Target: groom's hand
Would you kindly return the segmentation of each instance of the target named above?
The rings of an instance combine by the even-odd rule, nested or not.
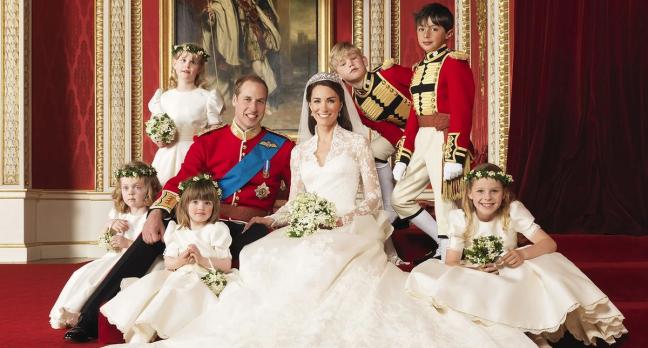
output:
[[[253,224],[257,223],[265,225],[269,230],[271,228],[273,223],[274,223],[274,219],[273,219],[269,217],[252,217],[246,224],[242,232],[243,233],[249,229]]]
[[[143,239],[145,243],[149,244],[153,244],[161,240],[165,229],[162,220],[162,211],[158,209],[153,209],[149,214],[144,225],[141,233]]]

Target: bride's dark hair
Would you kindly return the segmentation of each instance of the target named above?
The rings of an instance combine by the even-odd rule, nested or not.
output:
[[[343,87],[339,83],[329,80],[319,80],[307,86],[306,91],[306,99],[310,104],[313,89],[317,86],[325,86],[330,88],[335,91],[342,105],[339,116],[337,120],[338,124],[343,128],[349,131],[353,131],[351,122],[350,121],[346,103],[344,103],[344,99],[345,100]],[[313,116],[309,113],[308,120],[308,127],[311,134],[314,135],[315,133],[315,129],[316,121]]]

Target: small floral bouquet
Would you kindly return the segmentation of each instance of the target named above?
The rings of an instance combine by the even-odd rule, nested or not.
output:
[[[217,296],[221,293],[227,284],[227,278],[225,273],[219,270],[210,269],[207,274],[201,277],[201,279],[205,285],[207,285],[213,293]]]
[[[320,228],[332,228],[336,226],[337,217],[335,213],[335,207],[333,203],[312,193],[300,193],[294,200],[289,203],[290,220],[289,227],[286,231],[286,235],[289,237],[299,238],[305,235],[310,235]]]
[[[474,238],[472,246],[469,248],[464,250],[465,260],[474,265],[481,266],[495,262],[498,257],[503,253],[503,241],[501,237],[492,235],[490,236],[483,236],[478,238]]]
[[[165,144],[169,144],[173,142],[175,138],[176,134],[176,126],[172,119],[165,113],[160,115],[154,115],[151,119],[146,122],[146,132],[149,137],[156,142]]]
[[[112,237],[116,235],[116,231],[108,227],[104,233],[100,235],[98,242],[98,244],[104,247],[108,251],[113,251],[117,252],[121,250],[120,248],[116,248],[111,245],[111,241]]]

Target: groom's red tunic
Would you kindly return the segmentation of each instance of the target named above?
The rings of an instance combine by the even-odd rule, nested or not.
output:
[[[178,184],[190,177],[203,173],[211,173],[216,179],[220,179],[260,142],[263,137],[269,130],[262,128],[244,133],[234,123],[230,126],[225,126],[196,137],[185,158],[181,168],[177,175],[169,180],[165,185],[162,192],[150,208],[161,208],[170,213],[178,201]],[[267,213],[271,213],[283,180],[287,188],[290,184],[290,155],[295,143],[287,139],[269,163],[267,174],[262,170],[255,174],[244,186],[221,202],[236,207],[244,207],[253,208]],[[224,218],[237,218],[233,216],[220,216]],[[269,188],[269,192],[265,191],[265,187]],[[226,214],[226,208],[221,212]]]

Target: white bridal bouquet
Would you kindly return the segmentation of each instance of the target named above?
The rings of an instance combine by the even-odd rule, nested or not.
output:
[[[286,231],[287,236],[298,238],[312,234],[319,228],[332,228],[336,226],[337,217],[335,213],[335,207],[333,203],[312,193],[300,193],[289,204],[290,220],[289,227]]]
[[[176,133],[176,126],[172,119],[165,113],[160,115],[154,115],[151,119],[146,122],[146,132],[149,137],[153,140],[159,143],[168,144],[174,141]]]
[[[490,236],[483,236],[478,238],[474,238],[472,246],[469,248],[464,250],[465,260],[472,264],[482,266],[490,263],[494,263],[498,257],[503,253],[503,241],[500,236]]]
[[[219,270],[210,269],[207,274],[201,277],[201,279],[205,285],[207,285],[213,293],[217,296],[221,293],[227,284],[227,278],[225,273]]]

